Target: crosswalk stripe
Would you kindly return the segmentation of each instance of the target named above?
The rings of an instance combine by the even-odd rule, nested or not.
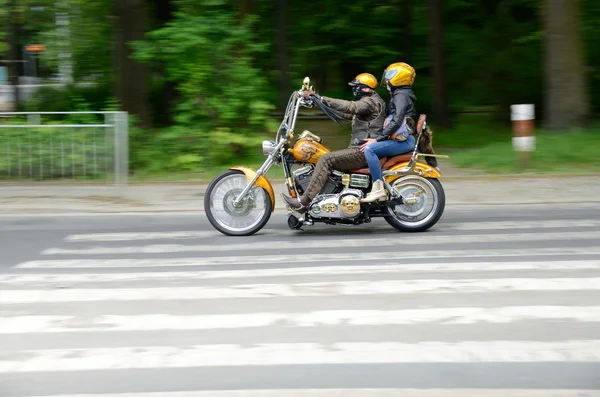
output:
[[[532,221],[507,221],[485,222],[468,222],[449,224],[441,224],[437,228],[446,231],[500,230],[509,229],[557,228],[596,227],[600,227],[600,220],[590,220],[582,219],[580,220],[554,220]],[[110,241],[132,241],[166,239],[194,239],[198,238],[222,236],[218,231],[209,230],[205,231],[195,231],[137,232],[75,234],[64,237],[64,241],[75,242]],[[301,234],[301,232],[287,229],[261,229],[260,234],[286,235]],[[385,230],[390,229],[387,226]]]
[[[568,389],[503,389],[499,388],[491,389],[478,388],[468,389],[442,389],[383,388],[379,389],[282,389],[260,390],[215,390],[162,392],[101,394],[77,394],[46,396],[50,397],[401,397],[508,397],[600,397],[600,390]]]
[[[586,290],[595,291],[600,290],[600,277],[589,277],[585,278],[543,278],[455,279],[395,280],[367,281],[341,281],[288,284],[247,284],[218,287],[177,287],[97,289],[21,290],[4,290],[0,295],[0,304],[46,303],[69,302],[166,300],[228,299],[243,298],[305,297],[316,296],[357,296],[379,294],[385,295],[423,293],[442,294],[453,294],[528,291],[579,291]]]
[[[69,235],[64,238],[65,241],[74,242],[110,241],[133,241],[146,240],[169,239],[193,239],[207,237],[213,237],[222,236],[221,232],[208,230],[206,231],[177,231],[155,232],[134,232],[112,233],[99,233],[79,234]],[[262,229],[261,233],[272,233],[287,232],[287,230],[266,229]]]
[[[397,261],[404,262],[411,259],[420,260],[439,258],[497,258],[518,257],[572,255],[580,255],[584,256],[600,254],[600,247],[568,247],[560,248],[550,247],[552,248],[502,249],[438,250],[418,251],[390,252],[304,254],[293,259],[295,264],[300,263],[350,261],[385,261],[392,262]],[[288,263],[290,259],[290,254],[278,255],[206,257],[189,258],[117,259],[71,260],[37,260],[20,263],[14,268],[83,268],[110,267],[117,268],[128,267],[193,266],[240,265],[259,264],[259,265]]]
[[[334,343],[330,344],[310,343],[268,343],[247,347],[235,344],[137,347],[26,350],[22,351],[20,359],[9,361],[0,358],[0,373],[10,373],[48,371],[71,371],[144,368],[178,368],[208,366],[242,366],[327,364],[457,363],[503,362],[507,363],[528,362],[600,362],[600,340],[572,340],[557,342],[509,341],[466,341],[453,343],[437,342],[402,343],[392,342]]]
[[[555,239],[564,240],[600,240],[600,231],[595,232],[528,233],[498,234],[458,235],[415,235],[384,239],[380,237],[372,238],[348,239],[292,240],[279,241],[275,244],[244,243],[219,245],[210,244],[200,245],[160,244],[141,246],[113,247],[97,247],[76,249],[64,248],[50,248],[42,251],[42,255],[95,255],[118,254],[168,253],[187,252],[257,251],[280,250],[283,246],[287,249],[301,248],[305,249],[326,248],[368,247],[372,248],[424,244],[473,243],[526,242],[543,241]]]
[[[347,275],[428,272],[439,271],[462,272],[485,272],[531,270],[548,271],[572,271],[600,269],[600,259],[591,260],[492,262],[455,262],[433,263],[414,263],[387,265],[353,265],[296,267],[287,268],[236,270],[202,271],[114,273],[81,273],[0,274],[0,290],[2,285],[20,285],[24,283],[53,283],[139,281],[164,280],[170,281],[233,278],[258,278],[267,277]],[[81,268],[106,267],[139,267],[176,266],[181,260],[174,259],[122,260],[56,260],[23,262],[19,267],[24,268]],[[207,258],[186,259],[187,263],[196,263]],[[245,258],[239,257],[236,263],[242,263]]]
[[[83,326],[76,316],[26,316],[0,317],[0,334],[27,333],[148,331],[165,330],[200,330],[283,326],[287,327],[354,326],[405,325],[428,323],[443,324],[467,324],[488,323],[495,324],[510,323],[525,320],[552,320],[590,322],[600,322],[600,306],[514,306],[510,307],[488,308],[468,307],[398,310],[330,310],[294,313],[261,313],[202,315],[178,315],[161,314],[139,315],[101,315],[86,320]]]
[[[564,220],[529,220],[507,221],[477,222],[468,222],[449,224],[450,225],[441,224],[439,228],[459,231],[476,230],[493,230],[516,229],[560,228],[565,229],[569,228],[586,227],[600,227],[600,220],[588,219],[580,219],[578,220],[566,219]]]

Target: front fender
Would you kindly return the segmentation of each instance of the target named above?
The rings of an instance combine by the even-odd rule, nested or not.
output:
[[[267,178],[263,174],[255,181],[254,185],[265,189],[269,195],[271,199],[272,209],[272,213],[275,208],[275,196],[273,188],[271,184]],[[256,174],[256,170],[248,167],[239,166],[235,167],[228,168],[231,170],[238,170],[242,171],[245,175],[249,183],[252,180]]]
[[[441,173],[435,168],[424,162],[417,162],[413,170],[403,173],[396,175],[385,175],[385,179],[390,183],[400,177],[408,175],[419,175],[426,178],[437,178],[441,177]],[[398,171],[403,169],[408,166],[409,162],[407,161],[395,165],[386,171]]]

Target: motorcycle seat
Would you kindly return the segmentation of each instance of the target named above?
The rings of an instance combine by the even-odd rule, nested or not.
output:
[[[410,152],[394,156],[390,158],[386,157],[380,158],[380,163],[383,171],[389,169],[395,165],[400,163],[409,161],[412,156],[412,151]],[[351,173],[366,174],[370,174],[369,167],[364,167],[366,168],[362,168],[350,170]]]

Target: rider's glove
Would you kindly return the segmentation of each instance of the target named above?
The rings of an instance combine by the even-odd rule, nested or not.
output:
[[[318,97],[318,96],[315,92],[311,90],[306,90],[308,91],[303,91],[303,96],[305,100],[309,100],[311,95]]]

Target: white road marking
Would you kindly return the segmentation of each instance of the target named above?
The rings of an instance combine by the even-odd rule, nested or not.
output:
[[[334,343],[330,344],[308,343],[276,343],[260,344],[249,347],[233,344],[209,345],[131,347],[109,348],[61,349],[26,350],[17,352],[13,361],[5,354],[0,360],[0,373],[18,373],[44,371],[73,371],[144,368],[183,368],[207,366],[249,366],[318,364],[418,363],[543,362],[600,362],[600,340],[573,340],[556,342],[509,341],[469,341],[450,343],[433,341],[410,344],[391,342],[367,343]]]
[[[600,255],[600,247],[573,247],[553,248],[505,249],[489,249],[412,251],[398,252],[346,253],[303,254],[294,258],[294,264],[317,262],[362,261],[396,261],[405,262],[409,260],[424,260],[436,258],[489,258],[512,257],[549,256],[554,257],[558,255]],[[18,264],[14,268],[98,268],[102,267],[121,268],[125,267],[200,266],[267,264],[285,264],[290,262],[290,254],[284,255],[234,256],[213,257],[149,259],[109,259],[28,261]]]
[[[514,271],[524,270],[557,271],[600,270],[600,259],[594,260],[565,261],[497,262],[470,262],[418,263],[375,265],[353,265],[301,267],[265,269],[205,271],[160,272],[114,273],[91,273],[19,274],[0,274],[0,291],[3,285],[19,285],[25,283],[74,283],[97,282],[142,281],[160,280],[169,281],[235,278],[258,278],[271,277],[370,274],[403,273],[426,272],[430,271],[473,272]],[[81,268],[104,267],[150,267],[174,265],[182,260],[166,259],[92,260],[54,260],[25,262],[17,267],[24,268]],[[199,263],[206,264],[205,260],[213,258],[188,259],[185,263]],[[237,257],[236,262],[241,264],[248,257]]]
[[[516,229],[558,228],[596,227],[600,227],[600,220],[588,219],[572,220],[566,219],[564,220],[544,220],[538,221],[530,220],[508,221],[482,222],[468,222],[452,224],[439,224],[439,228],[446,230],[466,231],[475,230],[493,230]]]
[[[169,239],[196,239],[198,238],[224,236],[220,232],[213,230],[209,230],[205,231],[178,231],[156,232],[134,232],[112,233],[102,233],[80,234],[70,235],[64,238],[65,241],[76,242],[105,241],[135,241],[146,240]],[[288,232],[288,230],[264,229],[260,233],[267,233],[282,234],[278,232]]]
[[[216,245],[214,244],[198,245],[162,244],[139,246],[113,247],[99,247],[75,249],[51,248],[42,251],[41,255],[92,255],[125,254],[172,253],[185,252],[262,251],[290,249],[340,248],[355,247],[365,247],[373,249],[380,247],[388,247],[421,244],[438,244],[520,242],[525,242],[554,240],[593,240],[600,241],[600,231],[593,232],[524,233],[496,234],[462,235],[440,235],[424,234],[382,239],[381,237],[371,238],[347,239],[289,240],[269,244],[245,243]]]
[[[277,389],[255,390],[216,390],[161,392],[101,394],[84,394],[52,396],[46,397],[458,397],[571,397],[600,397],[600,390],[556,389],[484,389],[480,388],[466,389],[414,389],[410,388],[384,389],[364,389]]]
[[[485,308],[471,307],[395,310],[333,310],[293,313],[261,313],[202,315],[178,315],[160,314],[138,315],[102,315],[83,321],[76,316],[26,316],[0,317],[0,334],[79,332],[157,331],[162,330],[202,330],[267,327],[368,326],[426,324],[475,324],[484,323],[499,324],[530,320],[540,321],[547,320],[590,322],[600,322],[600,306],[513,306],[511,307]]]
[[[358,296],[367,295],[422,294],[426,293],[443,294],[457,293],[462,294],[477,293],[529,291],[580,291],[585,290],[596,291],[600,290],[600,277],[589,277],[585,278],[515,278],[493,279],[454,279],[396,280],[324,282],[288,284],[244,284],[219,287],[136,288],[104,289],[9,290],[0,292],[0,305],[32,303],[83,302],[112,301],[167,300],[226,299],[241,298],[307,297],[324,296]]]
[[[446,231],[498,230],[513,229],[554,228],[600,227],[600,220],[590,220],[582,219],[580,220],[554,220],[532,221],[508,221],[486,222],[471,222],[442,224],[436,225],[440,229]],[[224,236],[216,230],[198,231],[191,231],[140,232],[104,233],[74,234],[65,237],[64,241],[77,242],[106,241],[132,241],[166,239],[191,239]],[[287,229],[261,229],[260,234],[287,235],[302,234],[302,232],[295,231]],[[385,231],[390,228],[378,228]]]

